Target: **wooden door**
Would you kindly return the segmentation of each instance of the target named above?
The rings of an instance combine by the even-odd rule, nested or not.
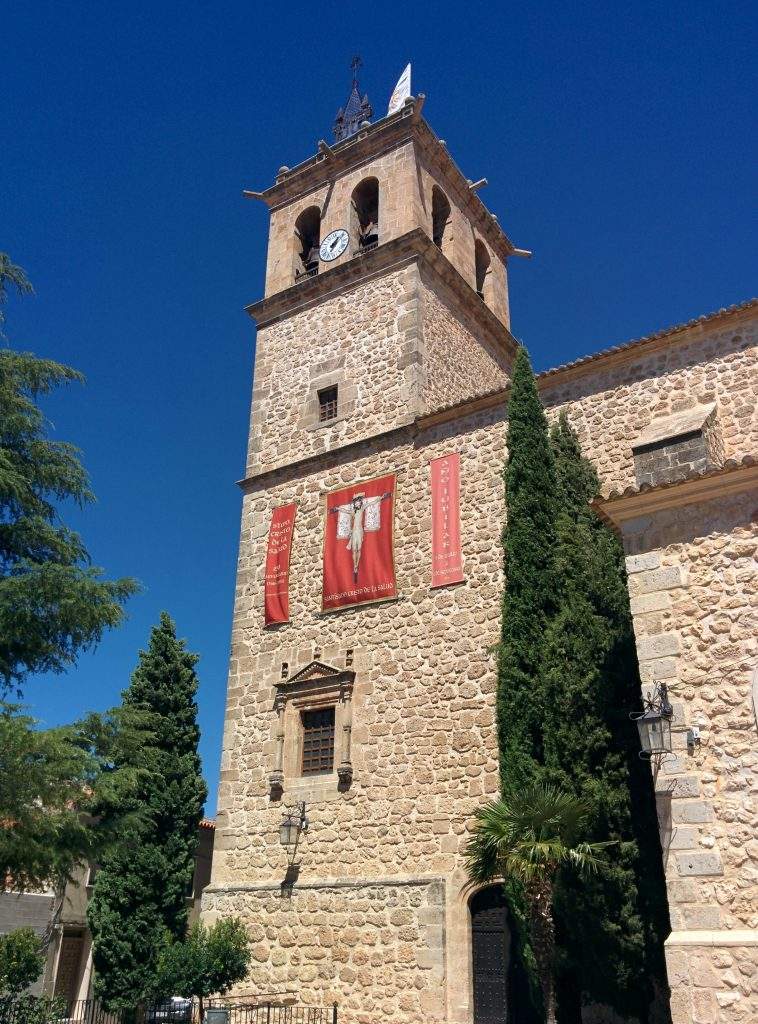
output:
[[[80,974],[83,945],[83,937],[81,933],[64,933],[61,942],[54,992],[55,996],[64,998],[68,1006],[76,1000],[80,978]]]
[[[474,1024],[512,1024],[514,1019],[509,1002],[510,933],[507,906],[501,886],[494,886],[477,893],[470,903],[472,934],[474,1012]]]

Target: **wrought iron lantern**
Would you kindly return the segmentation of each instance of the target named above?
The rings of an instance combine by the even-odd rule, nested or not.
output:
[[[639,756],[643,758],[651,758],[671,751],[671,721],[673,714],[673,709],[669,701],[666,683],[656,683],[652,695],[643,701],[644,707],[642,713],[631,713],[630,718],[636,722],[639,733],[642,748]]]
[[[307,832],[308,826],[308,820],[306,816],[306,806],[304,801],[297,805],[296,813],[290,814],[285,814],[280,825],[279,833],[280,843],[286,847],[296,847],[301,834]]]

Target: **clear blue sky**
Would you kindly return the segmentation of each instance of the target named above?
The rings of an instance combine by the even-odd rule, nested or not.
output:
[[[0,106],[0,247],[28,270],[37,297],[9,305],[7,331],[11,343],[78,366],[89,378],[86,388],[72,388],[47,404],[57,435],[81,446],[99,503],[70,517],[107,573],[136,575],[146,590],[129,604],[129,621],[65,676],[34,680],[26,692],[38,715],[52,725],[116,703],[161,608],[170,611],[191,648],[200,653],[202,753],[214,811],[241,500],[234,483],[243,472],[255,334],[242,306],[261,296],[267,227],[264,206],[241,199],[241,189],[270,185],[277,167],[309,157],[349,92],[351,54],[363,55],[362,83],[379,115],[405,62],[414,61],[413,91],[427,93],[425,114],[467,176],[491,182],[481,195],[517,245],[535,250],[533,261],[511,261],[512,326],[541,369],[747,298],[755,292],[755,7],[748,3],[369,3],[54,2],[9,0],[3,7]]]

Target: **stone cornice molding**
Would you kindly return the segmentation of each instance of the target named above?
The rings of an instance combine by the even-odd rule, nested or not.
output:
[[[482,300],[421,228],[416,228],[334,268],[266,297],[246,307],[246,311],[256,322],[259,329],[311,308],[358,285],[421,260],[438,279],[450,288],[470,319],[491,339],[513,354],[518,344],[509,331]]]
[[[661,511],[707,501],[746,491],[758,486],[758,465],[748,456],[740,462],[684,480],[640,490],[631,487],[626,493],[595,499],[593,506],[604,521],[616,529],[621,529],[626,522]]]
[[[758,945],[758,929],[724,929],[717,930],[672,931],[663,944],[668,947],[681,946],[721,947],[741,947]]]
[[[441,875],[415,876],[380,876],[368,878],[357,877],[353,878],[337,877],[311,881],[298,879],[298,890],[345,889],[357,889],[383,887],[425,886],[433,884],[444,884],[446,878]],[[259,882],[210,885],[203,889],[203,893],[254,892],[280,891],[281,887],[281,880],[273,880],[269,882]]]

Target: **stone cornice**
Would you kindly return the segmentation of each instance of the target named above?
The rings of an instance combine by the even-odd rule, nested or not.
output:
[[[625,522],[665,510],[707,501],[745,491],[758,486],[758,466],[753,459],[747,457],[738,463],[728,464],[722,468],[677,482],[639,490],[632,488],[626,493],[594,500],[593,506],[605,522],[619,530]]]
[[[415,229],[347,262],[262,299],[246,308],[246,312],[256,321],[260,329],[319,304],[360,284],[420,260],[442,281],[448,286],[463,305],[467,314],[487,336],[513,354],[518,345],[509,331],[482,300],[421,228]]]
[[[516,248],[455,163],[447,149],[421,115],[423,97],[409,99],[401,110],[368,126],[341,143],[331,146],[321,143],[316,154],[292,168],[280,171],[273,186],[259,193],[246,193],[264,201],[271,211],[284,206],[322,186],[325,181],[333,180],[358,166],[408,142],[413,142],[424,155],[428,163],[439,170],[441,183],[503,261],[516,252]]]
[[[413,876],[400,876],[355,877],[347,878],[343,877],[325,878],[317,880],[298,880],[297,886],[299,890],[338,889],[357,889],[382,887],[426,886],[431,884],[444,883],[445,877],[441,875],[417,875]],[[228,884],[222,883],[206,886],[204,893],[213,893],[271,891],[281,890],[281,880],[270,881],[242,883],[238,882]]]
[[[708,947],[741,947],[758,945],[758,929],[725,929],[721,930],[710,930],[672,931],[664,943],[667,947],[693,946]]]

